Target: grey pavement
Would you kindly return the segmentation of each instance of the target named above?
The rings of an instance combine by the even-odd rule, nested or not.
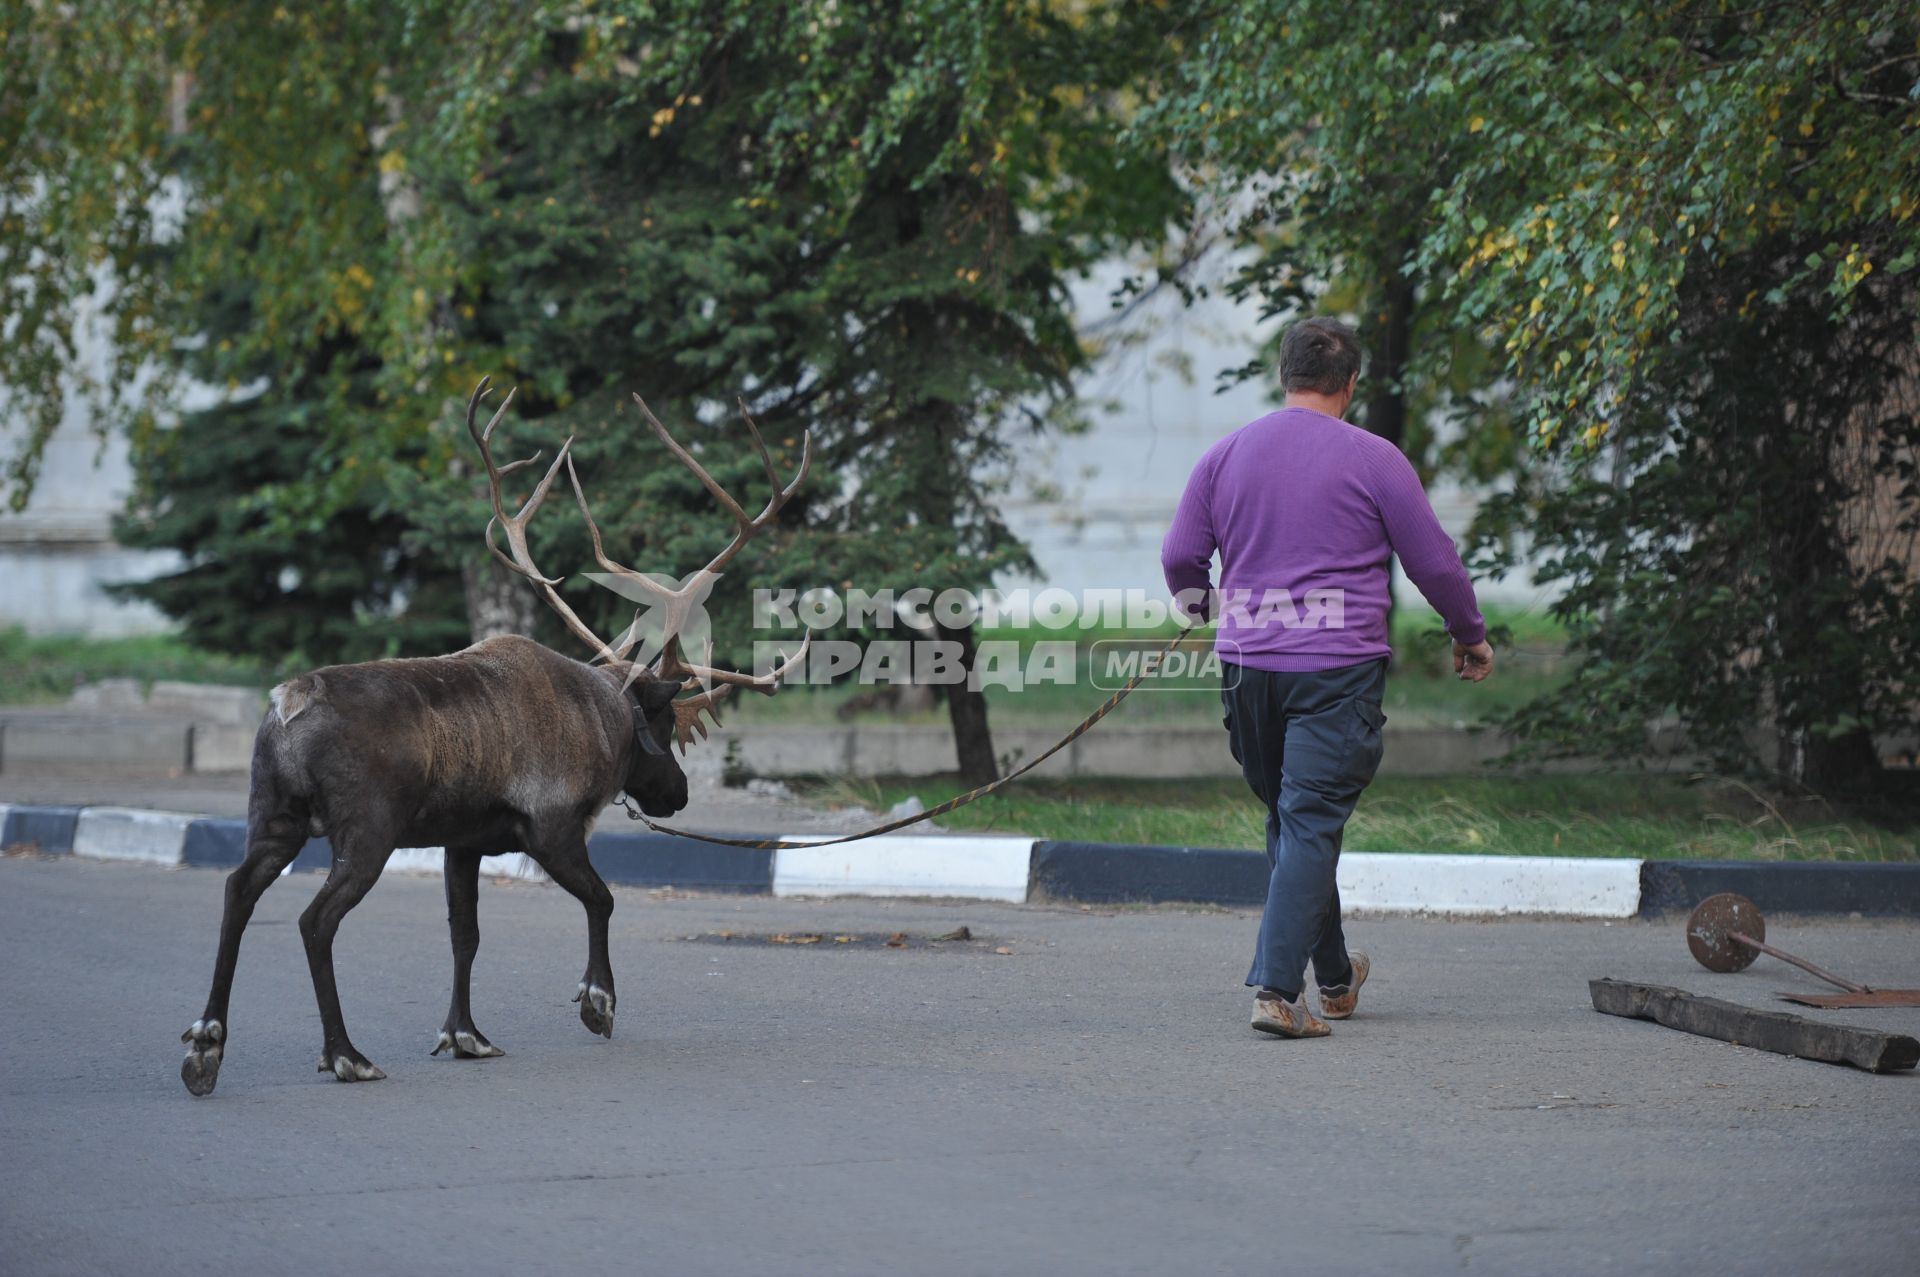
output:
[[[0,1046],[0,1264],[8,1274],[249,1272],[1094,1273],[1776,1273],[1913,1270],[1919,1242],[1920,1079],[1792,1060],[1593,1013],[1584,984],[1594,975],[1646,979],[1760,1005],[1809,979],[1775,962],[1717,977],[1691,963],[1678,923],[1359,921],[1351,933],[1377,962],[1359,1016],[1322,1041],[1288,1042],[1253,1035],[1241,986],[1256,921],[1248,913],[618,894],[611,944],[621,1002],[613,1041],[590,1036],[568,1002],[586,957],[581,909],[559,889],[516,884],[483,888],[474,1016],[507,1057],[469,1063],[427,1057],[445,1008],[450,964],[438,881],[386,878],[343,927],[336,954],[349,1030],[389,1079],[347,1086],[313,1072],[321,1041],[295,920],[318,880],[288,877],[265,895],[241,956],[226,1063],[213,1096],[195,1101],[178,1082],[179,1032],[200,1012],[213,954],[223,876],[69,860],[0,860],[0,964],[9,1032]],[[1870,982],[1920,984],[1920,924],[1776,920],[1772,939]],[[979,942],[899,949],[832,942],[833,934],[932,936],[964,923]],[[719,931],[827,935],[806,947],[711,940]],[[1842,1012],[1847,1022],[1920,1030],[1920,1011]]]
[[[86,768],[43,766],[0,774],[0,803],[133,807],[237,819],[246,815],[249,776],[243,772],[186,773],[170,776],[128,774]],[[709,755],[689,764],[689,807],[669,824],[694,831],[763,834],[855,831],[879,820],[875,813],[856,807],[825,810],[796,800],[778,783],[760,781],[739,789],[719,783],[717,761]],[[609,807],[597,827],[609,833],[635,829],[618,807]],[[938,832],[938,826],[921,826],[918,832]]]

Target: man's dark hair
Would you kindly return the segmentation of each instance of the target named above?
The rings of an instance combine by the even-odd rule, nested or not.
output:
[[[1284,391],[1303,391],[1332,395],[1342,393],[1361,367],[1361,351],[1355,330],[1341,321],[1324,317],[1313,317],[1293,323],[1283,335],[1280,350],[1280,378]]]

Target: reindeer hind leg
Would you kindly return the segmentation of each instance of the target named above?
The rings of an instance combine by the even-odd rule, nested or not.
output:
[[[202,1014],[180,1038],[189,1047],[181,1066],[182,1081],[193,1096],[206,1096],[215,1088],[227,1038],[228,1008],[241,937],[262,894],[298,854],[306,839],[306,816],[297,812],[283,812],[270,816],[257,814],[250,816],[247,849],[243,863],[228,876],[216,965],[208,1000]]]

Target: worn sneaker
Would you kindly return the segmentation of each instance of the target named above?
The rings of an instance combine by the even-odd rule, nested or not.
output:
[[[1341,1020],[1351,1017],[1355,1010],[1360,989],[1367,979],[1370,967],[1369,957],[1364,952],[1354,951],[1350,954],[1352,973],[1350,984],[1335,986],[1321,986],[1319,990],[1320,1014],[1330,1020]]]
[[[1304,1038],[1328,1036],[1331,1028],[1308,1009],[1303,995],[1289,1002],[1263,992],[1257,995],[1250,1027],[1263,1032],[1287,1038]]]

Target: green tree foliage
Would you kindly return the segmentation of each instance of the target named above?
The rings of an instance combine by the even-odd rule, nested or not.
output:
[[[422,207],[405,236],[396,234],[380,187],[406,175],[397,136],[456,165],[478,164],[502,90],[530,42],[495,6],[460,0],[292,5],[181,0],[26,0],[0,11],[0,45],[8,70],[0,80],[0,307],[9,319],[8,405],[32,425],[24,444],[7,461],[12,501],[23,502],[64,401],[78,393],[105,427],[145,432],[184,374],[175,351],[200,332],[193,303],[243,273],[252,284],[253,325],[230,338],[235,361],[268,368],[297,366],[327,342],[353,341],[380,359],[388,386],[408,389],[397,405],[424,403],[422,379],[453,380],[422,321],[458,267],[434,209]],[[109,340],[110,365],[97,377],[73,358],[76,324],[89,317]],[[404,433],[427,413],[384,413]]]
[[[1872,736],[1912,725],[1916,703],[1914,324],[1920,231],[1920,27],[1910,6],[1887,3],[1508,3],[1475,6],[1365,6],[1325,12],[1257,3],[1220,6],[1197,27],[1186,66],[1162,112],[1183,152],[1207,158],[1231,183],[1269,172],[1279,283],[1352,274],[1351,297],[1381,295],[1382,262],[1404,266],[1418,309],[1496,356],[1468,367],[1469,384],[1498,378],[1535,457],[1481,522],[1485,562],[1498,568],[1529,551],[1566,591],[1556,610],[1576,629],[1580,672],[1564,693],[1518,715],[1513,724],[1538,752],[1642,754],[1650,722],[1676,714],[1693,744],[1729,767],[1769,767],[1783,780],[1833,789],[1873,778]],[[1506,438],[1504,421],[1468,418],[1470,434]]]
[[[11,262],[94,259],[115,271],[107,309],[130,360],[153,355],[177,372],[176,344],[205,329],[195,304],[238,267],[249,273],[254,323],[231,337],[233,360],[249,368],[309,367],[327,345],[350,344],[371,362],[363,378],[315,378],[316,464],[255,493],[286,527],[330,519],[380,490],[445,560],[469,559],[478,543],[471,458],[450,406],[481,370],[521,387],[512,434],[551,445],[570,432],[612,554],[636,567],[679,574],[704,561],[728,534],[707,497],[653,444],[624,398],[637,387],[747,502],[761,481],[742,434],[705,429],[744,395],[787,465],[810,429],[821,453],[815,479],[777,535],[728,573],[733,607],[757,574],[808,586],[982,585],[1027,557],[996,514],[994,481],[1015,469],[1023,431],[1071,420],[1070,375],[1083,357],[1066,308],[1065,278],[1119,242],[1157,233],[1179,200],[1151,146],[1113,147],[1122,95],[1152,54],[1149,10],[925,1],[784,6],[678,1],[603,4],[338,3],[296,7],[152,2],[132,21],[109,21],[86,3],[36,6],[9,39],[41,69],[7,90],[6,117],[35,143],[3,160]],[[85,290],[85,271],[27,280],[39,333],[56,339]],[[536,543],[551,572],[589,564],[581,528],[557,502]],[[963,759],[977,776],[994,766],[981,698],[952,697]],[[18,394],[50,403],[60,386],[37,366],[13,381]],[[62,36],[92,19],[107,47],[86,53]],[[609,633],[626,619],[610,595],[590,601]],[[126,174],[113,199],[88,200],[110,171]],[[182,207],[168,225],[154,215],[172,192]]]
[[[1782,780],[1828,791],[1872,785],[1878,773],[1871,737],[1912,727],[1920,701],[1920,601],[1916,601],[1916,312],[1920,310],[1920,19],[1902,4],[1514,6],[1502,37],[1450,46],[1434,56],[1422,99],[1445,104],[1482,143],[1436,192],[1427,260],[1454,264],[1462,313],[1502,333],[1535,442],[1552,464],[1518,499],[1496,504],[1485,530],[1497,541],[1530,535],[1550,577],[1569,587],[1557,609],[1579,627],[1580,672],[1560,698],[1518,715],[1514,726],[1544,751],[1637,753],[1648,720],[1673,712],[1696,745],[1729,766],[1766,767]]]
[[[1690,270],[1679,304],[1681,338],[1622,399],[1605,447],[1589,462],[1535,475],[1483,511],[1492,563],[1520,533],[1542,548],[1541,577],[1567,588],[1555,608],[1569,623],[1579,664],[1563,693],[1521,710],[1510,723],[1537,752],[1636,755],[1646,748],[1648,719],[1670,712],[1685,728],[1688,748],[1735,772],[1770,768],[1783,778],[1828,793],[1867,788],[1878,778],[1872,735],[1906,730],[1920,704],[1920,593],[1915,587],[1917,527],[1913,459],[1920,451],[1915,314],[1909,300],[1877,286],[1857,291],[1845,323],[1833,322],[1826,297],[1796,289],[1781,303],[1744,305],[1745,298],[1769,285],[1796,246],[1784,243]]]
[[[302,482],[327,453],[326,407],[344,400],[371,412],[370,384],[378,366],[350,347],[315,350],[310,368],[249,377],[231,361],[233,336],[254,321],[244,285],[210,294],[196,311],[208,325],[204,341],[182,355],[192,373],[207,381],[241,378],[244,391],[183,415],[172,429],[151,433],[135,451],[136,491],[115,529],[118,541],[132,547],[178,550],[187,560],[181,570],[118,588],[120,593],[152,602],[180,624],[185,639],[201,650],[264,658],[275,668],[440,653],[464,644],[466,632],[459,571],[424,543],[378,481],[322,519],[292,520],[259,498],[261,492]]]

